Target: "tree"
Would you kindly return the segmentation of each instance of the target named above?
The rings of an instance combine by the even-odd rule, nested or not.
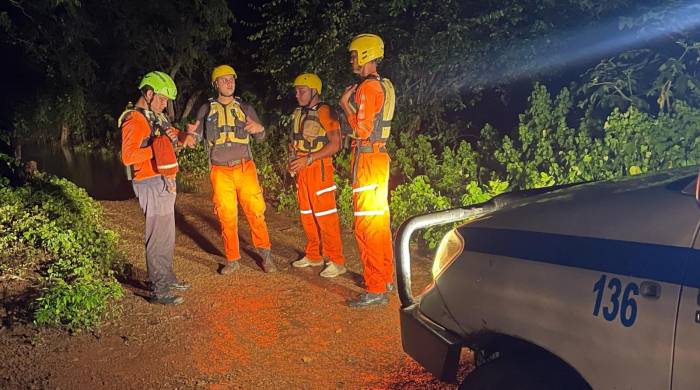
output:
[[[88,53],[87,47],[95,42],[93,37],[95,26],[87,16],[85,9],[78,0],[54,1],[43,0],[35,1],[17,1],[10,1],[10,8],[2,14],[2,26],[7,33],[6,38],[10,44],[21,46],[30,61],[38,66],[40,72],[37,76],[42,80],[41,87],[37,92],[36,100],[18,115],[15,122],[16,137],[26,137],[31,133],[33,138],[37,133],[50,134],[59,130],[61,145],[67,145],[70,137],[74,132],[79,134],[85,130],[86,110],[85,106],[87,86],[95,81],[95,63]]]
[[[0,25],[7,33],[4,37],[5,43],[22,48],[27,66],[37,68],[33,78],[38,79],[36,95],[18,102],[14,123],[17,138],[60,138],[62,145],[94,139],[111,141],[115,138],[115,119],[130,97],[134,97],[140,77],[154,69],[165,70],[176,80],[180,98],[168,109],[172,118],[182,120],[189,114],[205,86],[209,84],[208,75],[214,63],[221,61],[225,50],[229,49],[234,16],[224,0],[207,1],[152,1],[141,3],[113,1],[46,0],[32,1],[14,0],[0,10]]]
[[[385,2],[356,1],[352,2],[311,0],[297,1],[276,0],[268,2],[258,8],[261,18],[258,32],[249,36],[252,41],[259,43],[258,70],[273,78],[280,96],[289,90],[289,82],[300,71],[316,71],[329,87],[327,97],[337,97],[344,86],[351,82],[346,45],[354,34],[368,32],[376,33],[383,37],[387,54],[380,67],[381,74],[392,79],[397,88],[397,116],[394,127],[410,133],[428,132],[444,142],[449,136],[449,115],[478,100],[478,93],[485,88],[495,88],[523,75],[519,69],[539,60],[550,51],[566,43],[566,35],[557,34],[573,25],[594,25],[601,15],[630,6],[628,1],[609,1],[602,5],[592,1],[567,1],[564,5],[543,0],[532,1],[525,5],[518,1],[396,0]]]
[[[603,109],[604,114],[614,107],[627,108],[632,105],[644,110],[673,111],[673,100],[682,100],[694,105],[700,104],[700,34],[695,27],[697,18],[700,13],[700,5],[672,0],[663,2],[654,8],[645,8],[641,16],[620,18],[620,30],[640,43],[636,47],[602,60],[584,74],[585,81],[578,91],[585,97],[580,103],[581,107],[590,106],[595,109]]]

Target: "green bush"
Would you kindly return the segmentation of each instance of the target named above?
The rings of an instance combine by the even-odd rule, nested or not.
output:
[[[513,138],[505,136],[493,154],[499,165],[492,174],[510,183],[513,189],[535,188],[575,182],[607,179],[631,174],[696,164],[700,157],[700,139],[696,130],[700,124],[700,111],[690,107],[681,102],[676,102],[676,110],[671,113],[661,113],[656,117],[640,111],[633,106],[623,112],[616,108],[608,117],[598,137],[591,135],[583,120],[577,129],[567,123],[572,103],[568,90],[564,88],[553,101],[544,86],[536,85],[529,99],[530,107],[520,118],[517,135]],[[493,132],[485,128],[487,136]]]
[[[113,311],[112,301],[122,297],[122,290],[112,270],[123,258],[117,247],[117,237],[115,233],[104,228],[101,223],[101,208],[85,191],[67,180],[44,174],[39,174],[22,184],[13,185],[7,176],[0,183],[0,248],[2,264],[13,264],[0,270],[2,276],[33,269],[39,271],[41,292],[32,305],[36,324],[60,325],[74,331],[97,326],[103,317]],[[21,255],[22,261],[8,262],[9,257]]]
[[[392,192],[390,207],[392,215],[392,225],[395,228],[409,217],[419,214],[446,209],[452,206],[450,199],[439,194],[431,185],[427,176],[422,175],[415,178],[410,182],[398,185]],[[423,231],[422,237],[427,243],[429,248],[434,248],[439,242],[441,238],[445,233],[445,229],[433,228],[429,228]]]
[[[209,173],[208,154],[206,149],[202,143],[198,143],[194,148],[184,148],[179,151],[177,157],[178,163],[182,171],[182,173],[193,176],[195,178],[203,178]]]
[[[336,193],[336,201],[341,225],[347,229],[351,229],[353,227],[354,219],[353,207],[352,190],[352,185],[349,179],[341,176],[343,175],[336,175],[335,179],[337,188]]]
[[[695,164],[700,161],[700,111],[676,101],[674,113],[662,113],[655,117],[640,111],[633,106],[623,113],[617,108],[609,115],[602,129],[596,129],[595,136],[586,128],[585,121],[571,125],[572,99],[567,89],[562,89],[553,100],[545,86],[535,85],[526,111],[520,115],[516,134],[498,137],[498,131],[489,125],[483,127],[476,151],[465,141],[457,145],[435,146],[433,138],[423,135],[412,137],[399,133],[398,147],[394,150],[393,177],[398,184],[391,194],[392,227],[396,227],[409,217],[458,205],[466,206],[483,202],[505,191],[545,187],[576,182],[598,180]],[[423,231],[423,238],[429,247],[435,247],[444,229],[433,229]]]

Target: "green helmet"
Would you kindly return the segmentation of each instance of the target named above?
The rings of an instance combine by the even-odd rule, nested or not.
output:
[[[151,87],[155,93],[163,95],[172,100],[175,100],[177,93],[177,88],[171,77],[166,73],[159,71],[152,71],[145,75],[139,85],[139,89],[141,89],[145,86]]]

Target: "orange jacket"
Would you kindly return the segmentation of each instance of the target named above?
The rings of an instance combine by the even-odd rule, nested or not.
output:
[[[122,162],[126,165],[134,165],[134,174],[133,179],[137,181],[159,175],[154,157],[152,148],[150,143],[145,142],[151,137],[151,129],[145,116],[135,111],[131,111],[124,119],[121,126],[122,132]],[[172,128],[179,136],[180,134],[179,130]]]
[[[354,94],[354,101],[357,108],[357,112],[347,117],[348,122],[353,130],[355,138],[363,140],[369,138],[373,130],[374,126],[375,117],[381,113],[384,101],[384,93],[379,80],[368,79],[360,84]]]
[[[336,131],[340,129],[340,123],[333,114],[330,107],[326,105],[323,105],[318,109],[319,119],[326,132]]]

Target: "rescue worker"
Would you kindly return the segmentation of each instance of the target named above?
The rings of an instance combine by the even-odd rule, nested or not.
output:
[[[209,153],[210,175],[214,208],[220,223],[226,259],[226,264],[218,271],[224,276],[240,269],[240,253],[238,233],[238,201],[240,203],[250,227],[253,245],[261,258],[261,266],[264,272],[275,272],[277,269],[271,257],[271,245],[264,214],[266,208],[250,146],[251,137],[259,141],[265,138],[265,130],[252,106],[234,96],[237,74],[230,65],[221,65],[214,68],[211,74],[211,82],[218,95],[215,99],[211,99],[198,110],[196,123],[187,126],[188,132],[196,133],[198,139],[204,139]]]
[[[339,219],[336,206],[334,172],[332,156],[339,151],[341,144],[340,125],[334,112],[329,105],[320,101],[320,95],[322,91],[322,82],[316,74],[305,73],[298,76],[294,81],[295,94],[298,104],[292,115],[292,125],[290,149],[294,158],[289,165],[289,171],[297,179],[297,193],[301,222],[307,238],[304,257],[292,263],[293,267],[323,266],[324,262],[322,254],[330,260],[319,276],[330,278],[335,277],[346,272],[342,250]]]
[[[133,189],[145,217],[145,245],[147,270],[153,293],[151,302],[166,305],[175,305],[183,302],[185,298],[172,294],[173,290],[186,290],[190,288],[189,284],[177,281],[173,268],[173,261],[175,237],[174,205],[176,196],[174,175],[169,172],[167,178],[159,168],[156,156],[159,152],[153,145],[155,138],[166,135],[174,142],[179,140],[184,146],[192,147],[195,143],[194,137],[178,130],[171,126],[163,111],[169,101],[176,98],[177,91],[175,83],[166,73],[155,71],[145,75],[139,85],[141,95],[134,106],[130,106],[120,117],[118,123],[122,133],[122,161],[127,167],[127,174],[132,182]],[[171,143],[165,143],[171,147],[164,153],[174,155]],[[166,168],[172,171],[172,164]]]
[[[360,34],[351,41],[349,48],[352,69],[359,77],[358,83],[348,86],[340,98],[340,105],[343,110],[352,141],[352,175],[354,222],[354,230],[362,264],[366,291],[355,299],[348,302],[351,307],[385,304],[388,300],[388,290],[392,287],[393,275],[393,258],[388,201],[388,186],[390,158],[385,147],[390,134],[390,124],[393,117],[395,104],[395,94],[393,85],[389,80],[380,76],[377,71],[378,64],[384,56],[384,44],[379,36],[372,34]]]

